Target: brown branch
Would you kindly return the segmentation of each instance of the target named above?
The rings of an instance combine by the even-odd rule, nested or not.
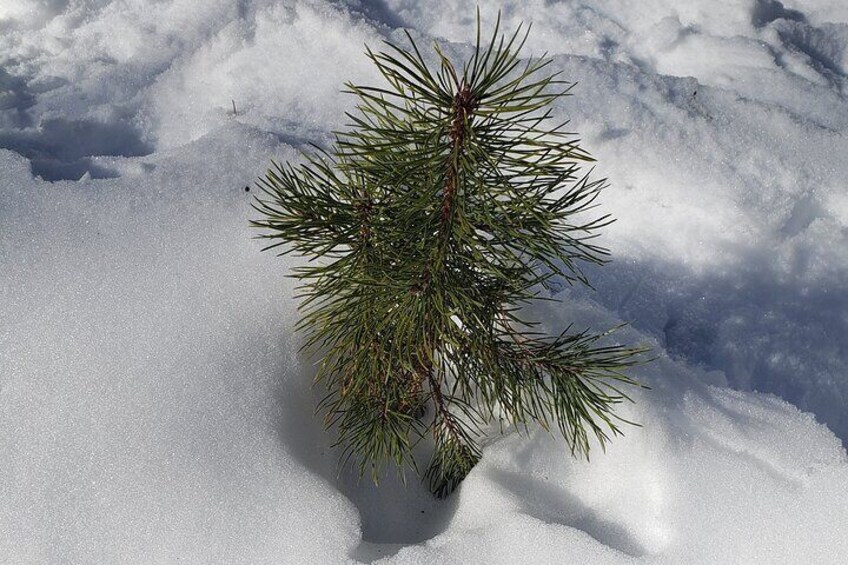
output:
[[[440,226],[439,230],[443,240],[446,239],[446,231],[453,214],[459,175],[458,161],[463,152],[468,132],[468,123],[477,104],[468,85],[463,83],[459,91],[455,95],[452,107],[452,117],[449,138],[451,142],[451,152],[449,158],[441,209]]]
[[[447,431],[458,444],[463,445],[462,436],[458,429],[458,424],[454,421],[454,416],[447,407],[447,402],[441,389],[441,379],[436,378],[431,367],[421,367],[421,371],[427,371],[424,375],[429,384],[431,391],[431,395],[438,419],[444,424]],[[435,424],[433,430],[435,437]]]
[[[448,136],[450,143],[450,153],[446,163],[447,168],[440,210],[437,248],[439,256],[443,257],[450,238],[450,225],[455,211],[460,174],[459,161],[465,149],[465,145],[468,135],[468,123],[477,104],[468,85],[463,83],[455,95],[451,111],[452,115]],[[458,445],[466,447],[459,425],[448,408],[448,403],[441,389],[443,378],[434,374],[432,363],[429,355],[422,354],[419,367],[414,371],[411,383],[411,388],[421,390],[426,379],[431,391],[430,395],[436,412],[432,431],[435,439],[440,424]],[[417,296],[426,292],[434,276],[438,276],[442,267],[439,261],[431,261],[423,270],[418,284],[409,291]],[[432,347],[436,337],[430,334],[425,342],[424,351]]]
[[[372,231],[370,223],[373,210],[373,201],[371,197],[364,188],[362,191],[362,201],[356,207],[358,213],[359,213],[361,223],[359,237],[360,235],[360,245],[363,247],[367,247],[372,237]]]
[[[447,167],[440,211],[438,235],[439,240],[438,247],[439,254],[442,255],[449,240],[451,220],[454,214],[459,180],[459,160],[463,153],[468,133],[468,124],[477,105],[468,85],[463,83],[455,95],[451,110],[452,117],[448,136],[451,146],[450,153],[446,163]],[[419,283],[410,290],[413,294],[418,295],[426,291],[433,277],[433,273],[430,264],[423,269]]]

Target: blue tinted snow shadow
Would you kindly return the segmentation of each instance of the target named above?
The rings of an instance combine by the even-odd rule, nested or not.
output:
[[[36,103],[38,95],[64,86],[66,81],[57,77],[49,77],[31,80],[14,76],[0,67],[0,148],[12,150],[30,160],[33,175],[48,181],[77,180],[87,174],[92,178],[111,178],[119,176],[118,172],[98,161],[96,157],[131,157],[148,155],[153,152],[153,145],[144,140],[142,134],[131,122],[131,116],[119,114],[110,120],[61,118],[50,118],[37,121],[33,116],[32,108]]]
[[[142,140],[140,132],[131,125],[120,121],[111,123],[86,120],[51,119],[43,121],[37,128],[0,130],[0,148],[10,149],[31,160],[33,174],[47,181],[77,180],[87,173],[93,178],[110,178],[118,176],[117,172],[97,163],[93,156],[121,156],[128,157],[149,155],[154,147]]]
[[[316,413],[316,407],[326,393],[322,384],[316,384],[310,389],[308,384],[314,377],[314,359],[300,351],[293,360],[301,372],[299,379],[293,380],[280,376],[277,402],[281,408],[280,417],[274,426],[281,444],[305,467],[332,485],[352,502],[359,512],[362,537],[361,544],[352,550],[351,558],[366,563],[392,555],[407,545],[421,543],[445,531],[456,511],[458,496],[454,495],[442,500],[435,498],[413,469],[405,469],[405,478],[400,477],[393,466],[389,464],[376,485],[368,474],[360,478],[357,468],[341,465],[341,449],[332,446],[335,440],[334,432],[323,430],[323,414]],[[429,460],[428,446],[422,445],[416,452],[418,464],[426,467]]]
[[[730,387],[740,390],[771,393],[813,414],[848,445],[848,317],[848,296],[845,292],[845,282],[837,273],[812,282],[780,274],[768,266],[768,257],[750,260],[748,265],[706,275],[698,275],[678,265],[656,262],[615,261],[605,266],[587,269],[587,276],[597,291],[576,288],[575,292],[597,301],[640,330],[655,337],[670,355],[705,369],[723,371]]]

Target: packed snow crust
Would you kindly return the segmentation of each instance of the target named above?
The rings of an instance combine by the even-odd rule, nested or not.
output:
[[[457,58],[468,54],[474,34],[475,2],[324,0],[0,0],[0,563],[40,563],[844,563],[848,554],[848,138],[848,6],[840,0],[768,0],[528,1],[480,5],[485,28],[491,29],[499,6],[508,30],[522,21],[534,23],[526,52],[553,56],[553,67],[578,85],[557,109],[598,159],[596,175],[610,177],[601,205],[619,220],[603,234],[614,262],[588,273],[596,289],[563,288],[562,303],[535,307],[534,314],[554,332],[569,324],[600,329],[629,321],[615,339],[651,345],[658,359],[634,372],[651,389],[637,391],[622,415],[639,423],[588,462],[571,458],[563,442],[539,430],[491,438],[481,462],[451,499],[438,503],[418,484],[390,476],[378,487],[336,470],[336,454],[314,415],[311,361],[299,355],[293,282],[284,276],[295,261],[261,253],[249,224],[252,181],[274,160],[296,159],[308,143],[326,144],[354,101],[340,93],[343,82],[372,83],[380,79],[361,52],[385,39],[402,43],[404,27],[423,45],[437,39]]]

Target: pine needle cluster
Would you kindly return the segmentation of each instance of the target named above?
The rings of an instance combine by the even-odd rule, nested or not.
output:
[[[635,362],[641,349],[603,344],[606,333],[568,332],[549,338],[522,316],[522,306],[541,298],[551,281],[587,282],[580,265],[604,263],[607,251],[592,241],[611,220],[608,216],[588,218],[605,183],[581,172],[581,165],[593,160],[561,124],[551,125],[553,103],[568,93],[570,85],[547,71],[549,58],[519,59],[527,31],[502,36],[497,25],[489,41],[481,43],[479,20],[475,51],[463,65],[455,65],[436,44],[433,65],[429,65],[410,35],[408,49],[387,42],[386,52],[366,52],[385,79],[384,86],[346,86],[359,100],[347,131],[338,132],[331,151],[317,150],[300,164],[275,164],[258,183],[263,192],[254,205],[263,218],[254,222],[273,247],[314,259],[292,274],[303,282],[301,331],[305,332],[307,347],[321,355],[316,379],[327,386],[328,394],[321,404],[327,427],[336,429],[344,460],[357,462],[360,472],[379,477],[387,463],[417,467],[412,450],[423,437],[432,442],[432,458],[424,474],[435,495],[450,494],[479,460],[481,431],[494,422],[524,429],[533,421],[562,434],[575,454],[587,454],[592,435],[603,443],[621,430],[613,408],[628,397],[618,387],[637,384],[621,371]]]

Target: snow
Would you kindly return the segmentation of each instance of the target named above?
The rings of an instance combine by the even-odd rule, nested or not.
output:
[[[602,208],[619,219],[603,235],[614,262],[588,273],[596,289],[564,288],[561,304],[538,306],[535,313],[554,331],[572,322],[601,329],[629,320],[616,339],[653,345],[659,360],[636,370],[650,390],[638,391],[623,413],[640,424],[586,462],[570,458],[563,443],[539,430],[491,438],[481,462],[451,499],[435,502],[419,484],[389,477],[378,487],[336,470],[336,454],[312,412],[318,391],[310,389],[311,361],[299,355],[293,282],[284,276],[294,261],[262,254],[249,225],[252,181],[274,160],[294,159],[307,142],[325,143],[353,102],[339,91],[346,80],[368,84],[379,79],[361,52],[387,38],[400,43],[404,26],[424,45],[437,38],[460,58],[469,51],[475,23],[473,1],[173,0],[0,0],[0,554],[7,563],[302,563],[353,562],[842,563],[848,550],[848,293],[848,9],[842,1],[707,0],[624,3],[600,0],[506,2],[502,5],[506,27],[533,21],[527,52],[548,52],[576,89],[557,109],[598,159],[596,173],[610,178]],[[484,26],[492,26],[496,8],[481,5]]]

